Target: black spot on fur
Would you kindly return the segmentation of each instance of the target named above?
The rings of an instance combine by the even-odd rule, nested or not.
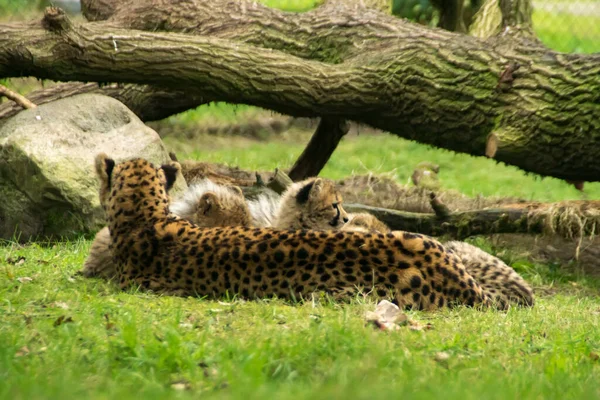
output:
[[[412,277],[410,281],[410,286],[413,288],[419,288],[421,285],[421,279],[420,277],[415,275],[415,276]]]
[[[402,261],[401,261],[397,264],[397,268],[400,269],[406,269],[410,268],[410,264],[406,262]]]

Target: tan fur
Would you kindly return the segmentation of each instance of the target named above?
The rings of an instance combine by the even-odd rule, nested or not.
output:
[[[121,288],[136,286],[167,293],[219,297],[227,294],[250,298],[274,296],[299,299],[306,298],[316,291],[353,296],[360,290],[365,290],[375,297],[392,298],[405,307],[430,310],[449,305],[489,305],[489,300],[479,286],[465,270],[456,255],[447,252],[439,242],[427,236],[398,231],[387,234],[302,230],[252,229],[237,227],[201,228],[169,213],[169,201],[166,190],[176,177],[169,169],[157,168],[144,159],[134,159],[117,165],[104,175],[99,174],[103,186],[109,188],[110,196],[102,198],[102,205],[106,212],[111,234],[111,250],[117,263],[117,275]]]
[[[283,193],[280,205],[273,222],[273,227],[285,229],[310,229],[325,230],[340,229],[348,219],[348,215],[342,205],[342,198],[333,181],[320,178],[310,178],[293,184]]]
[[[90,252],[84,263],[83,269],[81,270],[81,274],[86,277],[101,277],[107,279],[109,279],[115,275],[115,265],[112,260],[112,255],[109,250],[110,238],[110,233],[108,227],[103,227],[96,235],[90,249]]]
[[[170,211],[179,216],[190,221],[195,224],[203,227],[226,226],[250,226],[250,211],[240,188],[235,186],[225,186],[216,184],[207,178],[191,185],[181,198],[177,199],[170,207]]]
[[[274,192],[272,193],[264,193],[259,195],[256,199],[248,201],[248,206],[251,216],[252,226],[257,227],[274,227],[275,216],[281,205],[281,197]]]
[[[353,213],[349,215],[349,221],[341,227],[341,231],[361,231],[366,232],[373,231],[385,233],[389,232],[390,230],[388,226],[373,215],[368,213]]]
[[[446,248],[456,253],[462,261],[467,270],[490,296],[491,300],[503,304],[515,304],[523,306],[534,306],[534,297],[533,292],[529,284],[512,268],[499,259],[473,245],[464,242],[456,241],[450,241],[443,244]]]

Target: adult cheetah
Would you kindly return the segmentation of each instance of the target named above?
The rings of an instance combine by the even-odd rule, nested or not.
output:
[[[249,298],[274,296],[299,299],[308,297],[315,291],[349,294],[362,288],[378,297],[392,298],[403,307],[429,310],[452,305],[489,305],[490,301],[481,288],[465,270],[459,259],[433,238],[408,232],[370,233],[233,227],[201,228],[170,213],[167,191],[173,184],[180,166],[175,161],[157,168],[145,159],[138,158],[117,164],[105,154],[98,154],[95,164],[100,181],[100,201],[106,212],[111,239],[110,247],[117,266],[117,274],[121,288],[137,285],[157,291],[176,292],[181,294],[219,297],[228,294]]]

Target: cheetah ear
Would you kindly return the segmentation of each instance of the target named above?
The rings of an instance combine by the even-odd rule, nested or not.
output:
[[[178,160],[176,154],[173,152],[169,152],[169,156],[172,161],[178,162]]]
[[[309,199],[318,193],[322,184],[322,178],[318,178],[308,183],[300,189],[296,195],[296,200],[299,204],[303,204],[307,203]]]
[[[107,156],[105,153],[99,153],[95,158],[95,167],[96,173],[101,183],[102,189],[106,190],[110,189],[112,172],[115,166],[115,161]]]
[[[213,192],[206,192],[201,196],[197,206],[198,210],[201,214],[205,215],[214,207],[220,207],[220,203],[217,195]]]
[[[322,192],[325,186],[325,181],[321,178],[315,178],[313,186],[311,190],[310,189],[309,197],[313,199],[317,198]]]
[[[179,163],[175,161],[173,161],[167,164],[163,164],[161,167],[165,175],[166,181],[166,191],[170,190],[174,184],[176,180],[177,174],[181,171],[181,167]]]

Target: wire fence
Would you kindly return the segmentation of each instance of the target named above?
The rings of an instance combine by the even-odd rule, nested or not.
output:
[[[574,52],[589,53],[600,52],[600,0],[533,0],[534,12],[533,19],[534,29],[541,40],[550,48],[564,52]],[[0,0],[0,21],[14,21],[31,19],[41,12],[47,5],[54,4],[74,14],[80,13],[80,0]],[[436,12],[431,0],[389,0],[393,14],[421,23],[431,25],[436,23]],[[312,8],[319,0],[259,0],[267,3],[271,6],[292,10]],[[483,0],[464,0],[464,17],[467,27]]]

